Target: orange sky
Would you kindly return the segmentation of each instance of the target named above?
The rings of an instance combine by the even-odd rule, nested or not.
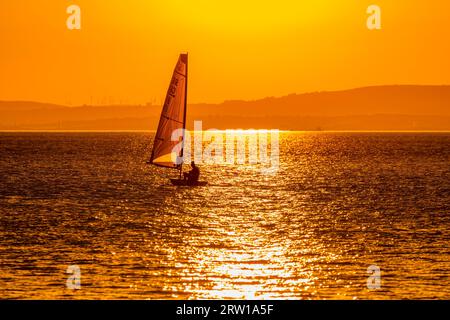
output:
[[[180,52],[188,51],[190,55],[189,102],[218,102],[228,99],[251,99],[320,90],[331,90],[382,84],[450,84],[450,1],[446,0],[339,0],[244,1],[240,0],[173,0],[169,1],[137,0],[48,0],[34,1],[17,0],[0,2],[0,100],[29,100],[67,104],[144,103],[149,101],[160,104],[165,94],[174,65]],[[366,28],[366,10],[369,4],[378,4],[382,10],[382,31],[371,31]],[[69,31],[66,26],[66,8],[71,4],[80,5],[82,12],[82,30]]]

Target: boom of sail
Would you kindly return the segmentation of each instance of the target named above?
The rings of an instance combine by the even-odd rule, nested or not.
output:
[[[188,54],[181,54],[174,70],[164,104],[159,123],[154,142],[150,163],[161,167],[176,168],[181,170],[183,153],[184,135],[184,130],[180,137],[180,141],[172,141],[172,135],[176,130],[185,129],[186,125],[187,91]]]

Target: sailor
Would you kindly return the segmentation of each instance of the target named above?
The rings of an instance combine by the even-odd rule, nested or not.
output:
[[[192,161],[191,164],[192,170],[184,173],[184,180],[187,180],[189,184],[194,184],[198,182],[200,174],[200,170],[199,169],[196,165],[194,161]]]

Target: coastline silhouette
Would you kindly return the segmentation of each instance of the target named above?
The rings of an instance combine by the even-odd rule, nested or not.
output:
[[[354,130],[427,130],[446,131],[450,130],[450,85],[440,86],[420,86],[398,85],[367,87],[341,91],[294,94],[282,97],[272,97],[251,101],[236,100],[215,104],[202,103],[188,104],[187,128],[191,129],[193,120],[202,120],[205,128],[225,129],[229,128],[256,129],[278,128],[284,130]],[[116,105],[68,107],[61,105],[21,101],[0,101],[0,130],[148,130],[157,126],[162,105]]]

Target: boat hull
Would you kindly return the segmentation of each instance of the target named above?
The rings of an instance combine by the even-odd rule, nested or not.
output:
[[[190,187],[201,186],[205,186],[209,183],[206,181],[200,181],[193,183],[188,182],[187,180],[179,179],[170,179],[171,183],[176,186],[186,186]]]

